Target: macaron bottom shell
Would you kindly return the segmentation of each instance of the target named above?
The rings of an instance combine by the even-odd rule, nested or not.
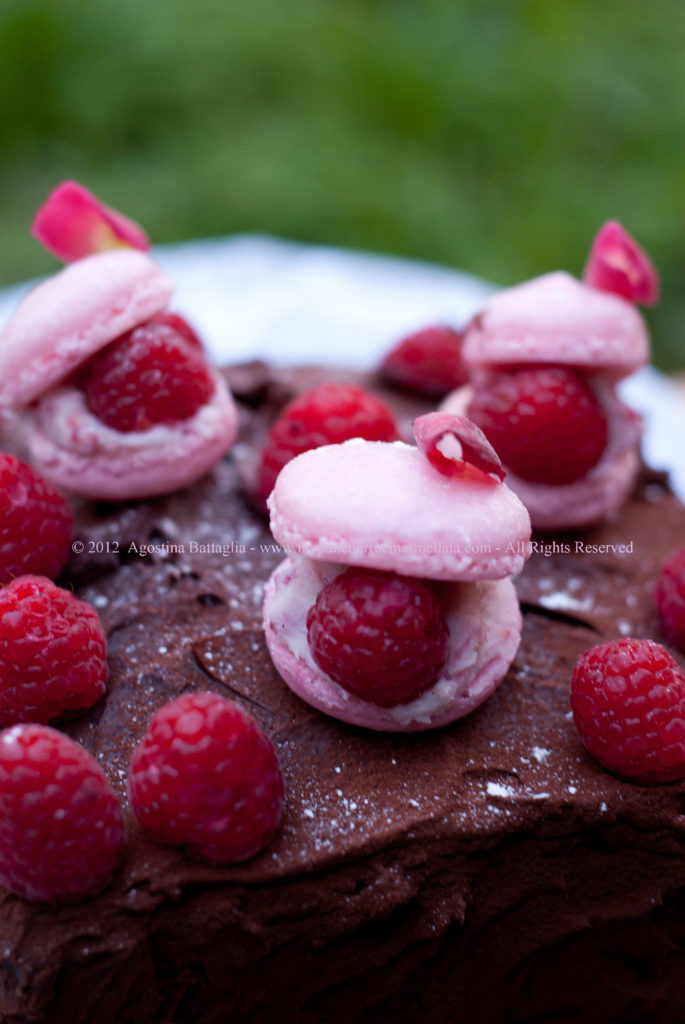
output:
[[[144,431],[120,432],[105,425],[88,410],[82,390],[69,386],[49,392],[30,415],[28,430],[28,444],[31,458],[37,470],[58,487],[88,498],[117,501],[145,498],[169,492],[194,482],[212,467],[231,447],[237,432],[237,411],[224,379],[214,371],[215,389],[210,401],[201,406],[192,417],[174,424],[161,424]]]
[[[309,649],[306,624],[307,614],[321,589],[346,567],[338,564],[316,561],[295,554],[285,560],[273,573],[266,587],[264,610],[264,626],[267,645],[276,669],[293,692],[318,710],[349,723],[380,731],[411,732],[441,727],[471,712],[494,692],[506,673],[520,644],[521,616],[512,580],[444,583],[445,611],[449,634],[447,661],[441,677],[427,690],[413,701],[390,708],[379,707],[348,692],[317,666]]]
[[[534,529],[544,531],[574,529],[591,525],[608,518],[617,511],[630,494],[639,469],[639,456],[636,449],[627,449],[610,460],[604,460],[586,477],[571,484],[555,486],[529,483],[507,473],[506,481],[528,509]]]

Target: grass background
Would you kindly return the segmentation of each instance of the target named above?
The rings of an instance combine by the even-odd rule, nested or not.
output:
[[[434,260],[508,284],[559,266],[580,273],[594,232],[607,218],[618,218],[650,252],[661,271],[665,297],[649,315],[657,364],[666,369],[685,368],[685,10],[681,0],[655,0],[651,5],[620,0],[147,0],[0,0],[0,285],[53,269],[55,261],[30,238],[27,227],[36,208],[59,179],[72,176],[142,223],[156,243],[249,231]]]

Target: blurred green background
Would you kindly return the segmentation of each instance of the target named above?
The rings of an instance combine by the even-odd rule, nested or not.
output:
[[[605,219],[618,218],[650,252],[662,273],[664,298],[648,315],[654,336],[655,361],[666,370],[685,367],[685,274],[685,9],[681,0],[591,0],[506,0],[458,3],[443,0],[90,0],[0,0],[0,285],[50,270],[56,262],[29,237],[28,226],[36,208],[59,180],[72,176],[142,223],[156,243],[250,231],[437,261],[507,284],[560,266],[580,274],[592,236]]]

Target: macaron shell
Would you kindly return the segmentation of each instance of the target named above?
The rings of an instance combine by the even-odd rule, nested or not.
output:
[[[265,589],[264,622],[266,641],[274,664],[288,686],[300,697],[318,710],[341,720],[378,731],[411,732],[441,727],[471,712],[497,689],[515,655],[520,641],[521,617],[515,590],[510,580],[445,584],[447,607],[446,616],[450,637],[446,666],[440,679],[416,700],[393,708],[382,708],[352,695],[318,668],[309,651],[306,634],[306,617],[321,588],[341,571],[340,566],[295,557],[286,560],[275,570]]]
[[[33,401],[64,379],[89,357],[111,341],[166,307],[173,290],[172,280],[143,252],[132,249],[120,249],[101,253],[78,260],[38,285],[26,296],[0,335],[0,406],[20,407]]]
[[[621,297],[589,287],[565,272],[560,271],[545,275],[498,293],[488,300],[466,330],[462,356],[472,370],[485,366],[531,363],[565,364],[593,370],[611,371],[616,378],[629,374],[649,360],[649,339],[643,318],[634,305]]]
[[[56,389],[46,396],[31,415],[28,439],[31,458],[37,470],[58,487],[88,498],[119,501],[143,498],[170,492],[194,482],[213,466],[229,449],[237,433],[237,410],[224,380],[217,372],[213,372],[216,387],[213,397],[190,418],[176,424],[156,426],[148,430],[125,433],[110,429],[89,412],[82,390],[71,387]]]
[[[579,528],[599,522],[617,511],[629,495],[637,475],[640,462],[638,453],[634,448],[623,452],[611,460],[604,460],[586,477],[569,485],[549,486],[524,481],[510,474],[506,474],[509,484],[528,508],[534,529],[543,531]]]
[[[525,542],[530,538],[530,520],[525,507],[507,486],[486,477],[481,484],[441,474],[418,449],[403,443],[368,442],[357,439],[304,452],[287,464],[281,472],[269,500],[272,534],[286,549],[323,561],[365,566],[436,580],[496,579],[520,571],[525,561]]]

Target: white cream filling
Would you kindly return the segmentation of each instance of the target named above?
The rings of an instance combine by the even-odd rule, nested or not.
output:
[[[227,410],[232,404],[224,379],[213,370],[215,387],[211,397],[191,417],[173,424],[157,424],[143,431],[117,431],[101,421],[88,409],[84,391],[73,386],[63,386],[48,393],[40,402],[33,415],[36,427],[46,436],[55,447],[83,456],[114,455],[157,449],[166,451],[182,436],[213,437],[226,420]]]

